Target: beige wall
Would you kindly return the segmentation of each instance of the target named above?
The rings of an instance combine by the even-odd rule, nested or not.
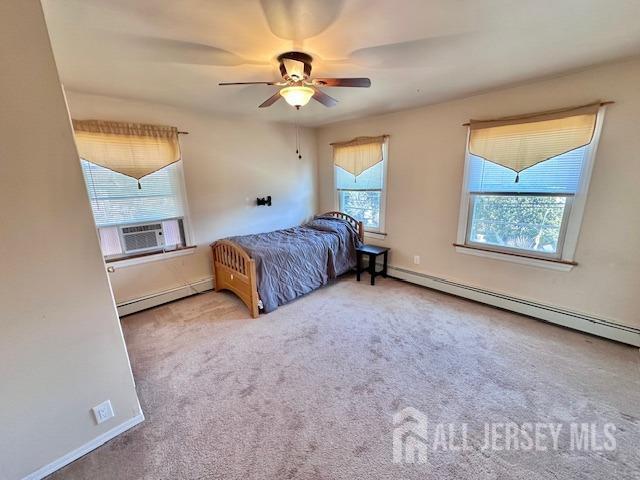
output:
[[[297,225],[312,215],[316,209],[316,149],[314,131],[301,128],[303,159],[298,159],[295,153],[295,126],[275,123],[259,122],[247,119],[222,117],[155,104],[70,92],[66,92],[72,118],[85,119],[91,118],[174,125],[190,133],[181,137],[181,143],[185,180],[195,244],[199,246],[195,254],[157,262],[117,269],[109,275],[117,303],[164,291],[212,276],[208,244],[225,236],[268,231]],[[273,207],[256,207],[255,197],[271,194],[273,201]]]
[[[328,125],[318,130],[319,209],[324,210],[333,208],[333,175],[330,142],[347,139],[360,135],[390,134],[386,225],[388,236],[384,243],[392,248],[390,264],[403,268],[494,291],[597,316],[630,326],[640,327],[640,256],[636,253],[640,242],[638,211],[640,204],[640,135],[638,127],[640,107],[640,59],[594,68],[579,73],[422,108]],[[576,256],[579,265],[570,272],[559,272],[457,253],[452,245],[456,238],[464,160],[466,129],[460,125],[472,118],[488,118],[586,103],[596,99],[617,101],[607,111]],[[421,265],[413,265],[413,255],[421,255]]]
[[[120,327],[103,264],[82,178],[67,111],[59,83],[39,0],[0,1],[0,56],[2,63],[0,83],[0,254],[2,261],[0,296],[0,479],[21,478],[141,413]],[[100,425],[94,423],[89,409],[107,399],[112,401],[116,416]]]

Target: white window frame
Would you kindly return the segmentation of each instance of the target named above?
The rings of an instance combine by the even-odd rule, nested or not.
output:
[[[184,173],[184,161],[181,157],[179,161],[180,166],[179,173],[179,180],[181,184],[181,194],[183,205],[183,228],[185,236],[185,248],[192,248],[195,244],[195,236],[192,227],[190,211],[187,193],[185,176]]]
[[[469,175],[470,168],[469,137],[470,133],[468,129],[465,153],[465,162],[461,194],[457,236],[455,246],[457,252],[462,253],[562,271],[570,271],[575,265],[574,258],[585,210],[589,187],[605,114],[606,106],[602,106],[598,111],[593,139],[586,150],[583,169],[577,191],[575,195],[567,196],[567,202],[558,242],[558,253],[548,254],[509,247],[493,246],[468,241],[471,222],[471,216],[473,196],[469,191]]]
[[[383,240],[387,234],[385,229],[386,219],[387,188],[388,166],[388,139],[385,139],[382,145],[383,159],[383,173],[381,195],[380,201],[379,224],[378,228],[370,228],[365,229],[365,235],[373,237],[381,237]],[[339,168],[334,163],[333,168],[334,207],[335,210],[340,211],[340,196],[337,181],[336,168]]]

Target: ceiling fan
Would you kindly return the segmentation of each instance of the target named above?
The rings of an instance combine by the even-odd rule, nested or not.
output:
[[[320,90],[319,87],[360,87],[369,88],[372,81],[368,78],[311,78],[312,56],[301,52],[291,51],[278,56],[279,67],[283,80],[278,82],[227,82],[219,83],[220,86],[237,85],[254,85],[259,84],[283,87],[259,106],[259,108],[269,107],[281,98],[297,109],[307,104],[312,98],[328,107],[334,107],[338,101]]]

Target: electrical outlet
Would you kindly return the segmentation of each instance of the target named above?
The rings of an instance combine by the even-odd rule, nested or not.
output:
[[[420,264],[420,257],[419,255],[415,255],[413,261],[415,265],[416,263],[416,265]]]
[[[92,408],[96,423],[100,424],[114,416],[114,412],[110,400],[107,400]]]

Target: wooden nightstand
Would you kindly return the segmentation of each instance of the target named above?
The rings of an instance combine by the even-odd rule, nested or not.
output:
[[[364,244],[357,248],[356,247],[357,261],[356,269],[357,277],[357,281],[360,281],[360,273],[366,270],[362,268],[362,259],[363,255],[368,255],[369,261],[368,271],[369,271],[371,279],[371,285],[375,285],[375,277],[379,275],[386,277],[387,275],[387,265],[389,248],[385,247],[381,247],[373,245]],[[383,255],[383,267],[381,271],[376,271],[376,259],[379,255]]]

